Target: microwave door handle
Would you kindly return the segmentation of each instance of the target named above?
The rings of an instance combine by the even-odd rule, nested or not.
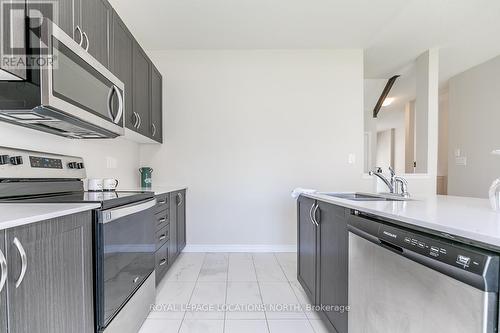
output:
[[[121,93],[117,87],[113,85],[110,89],[108,96],[108,113],[110,118],[112,119],[113,123],[118,124],[123,114],[123,97]],[[115,92],[118,98],[118,110],[116,116],[113,115],[112,110],[112,100],[113,92]]]

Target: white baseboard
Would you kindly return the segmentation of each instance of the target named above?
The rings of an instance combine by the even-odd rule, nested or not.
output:
[[[237,244],[221,245],[197,244],[187,244],[183,251],[184,252],[296,252],[296,245],[241,245]]]

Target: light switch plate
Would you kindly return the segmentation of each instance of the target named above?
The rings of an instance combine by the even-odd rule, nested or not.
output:
[[[117,169],[118,165],[117,159],[113,157],[108,157],[110,156],[106,157],[106,167],[109,169]]]
[[[467,157],[463,157],[464,156],[460,157],[456,157],[455,160],[457,166],[466,166],[467,164]]]
[[[348,156],[348,163],[351,164],[355,164],[356,159],[356,155],[352,153],[351,152]]]

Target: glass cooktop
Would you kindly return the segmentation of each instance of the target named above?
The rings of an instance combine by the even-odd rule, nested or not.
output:
[[[86,202],[101,203],[102,209],[106,209],[154,198],[154,192],[136,192],[114,191],[92,192],[86,191],[84,192],[73,192],[57,194],[41,195],[29,197],[29,196],[10,198],[4,198],[0,200],[0,202],[20,202],[24,203],[28,202],[33,203],[84,203]]]

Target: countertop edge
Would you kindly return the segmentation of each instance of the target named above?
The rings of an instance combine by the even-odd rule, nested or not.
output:
[[[500,253],[500,247],[498,239],[492,237],[491,241],[474,239],[471,235],[464,235],[464,231],[450,227],[447,227],[419,219],[415,219],[370,208],[359,205],[356,205],[356,201],[328,196],[320,193],[301,193],[302,196],[351,209],[381,217],[390,220],[389,222],[406,228],[436,236],[452,241],[456,241],[464,244],[473,246]],[[481,238],[487,238],[483,234]]]
[[[148,192],[152,192],[156,195],[160,195],[162,194],[169,193],[182,190],[186,190],[189,188],[186,186],[172,186],[166,185],[164,186],[160,185],[158,186],[154,186],[150,188],[143,188],[143,187],[118,189],[118,191],[127,191]]]
[[[0,222],[0,230],[4,230],[42,221],[74,214],[83,212],[95,209],[100,207],[100,204],[95,203],[91,204],[28,204],[32,207],[36,207],[36,205],[42,205],[45,207],[54,206],[54,210],[49,212],[41,212],[38,216],[34,213],[28,214],[24,217],[8,219],[5,221]],[[19,208],[26,207],[26,204],[1,204],[4,205],[19,205]],[[71,205],[71,208],[64,208],[65,205],[67,207]]]

